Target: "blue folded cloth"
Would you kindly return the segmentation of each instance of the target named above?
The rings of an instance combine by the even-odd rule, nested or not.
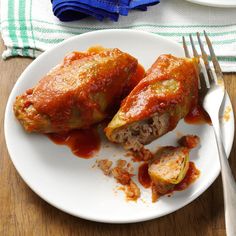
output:
[[[119,15],[128,16],[129,10],[133,9],[137,9],[141,10],[146,11],[148,6],[154,5],[160,2],[159,0],[52,0],[52,7],[54,15],[62,21],[68,21],[79,20],[85,17],[90,16],[94,17],[101,21],[106,18],[108,18],[113,21],[118,21]]]

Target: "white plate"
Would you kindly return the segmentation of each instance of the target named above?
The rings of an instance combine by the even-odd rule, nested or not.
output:
[[[209,125],[195,126],[188,125],[181,121],[175,131],[171,132],[152,143],[149,147],[153,149],[160,145],[176,145],[177,133],[196,134],[201,137],[201,147],[191,152],[191,158],[201,171],[200,178],[185,191],[177,192],[171,197],[162,197],[156,204],[151,203],[151,194],[149,189],[142,189],[142,198],[136,202],[127,202],[122,191],[115,193],[115,189],[118,184],[111,178],[104,176],[100,170],[92,167],[95,162],[96,158],[108,158],[112,159],[125,158],[123,149],[111,144],[107,148],[104,140],[100,151],[95,158],[87,160],[74,156],[66,146],[60,146],[53,143],[43,135],[25,133],[15,117],[11,108],[16,96],[22,93],[28,88],[33,87],[40,78],[63,59],[64,55],[73,50],[85,50],[92,45],[98,44],[108,47],[117,47],[135,56],[145,68],[149,67],[161,53],[169,53],[178,56],[183,56],[182,47],[176,43],[150,33],[128,30],[108,30],[87,33],[69,39],[44,53],[32,62],[19,78],[12,91],[7,104],[5,116],[5,137],[11,159],[20,175],[35,193],[52,205],[66,212],[79,217],[100,222],[125,223],[142,221],[159,217],[168,214],[184,206],[192,201],[211,185],[219,173],[219,164],[213,132]],[[234,133],[234,123],[233,112],[231,111],[229,121],[222,124],[222,131],[227,154],[229,155],[232,145]],[[232,107],[228,95],[224,107],[228,106]]]
[[[228,8],[232,7],[236,7],[236,0],[187,0],[187,1],[203,5],[217,7]]]

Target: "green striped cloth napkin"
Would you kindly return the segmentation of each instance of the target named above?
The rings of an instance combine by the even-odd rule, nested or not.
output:
[[[236,71],[236,8],[226,9],[214,8],[203,6],[193,4],[183,0],[162,0],[160,4],[149,8],[147,12],[134,11],[130,12],[129,16],[121,17],[118,22],[105,21],[100,22],[92,18],[86,18],[79,21],[67,23],[60,22],[53,14],[50,0],[1,0],[1,32],[6,48],[2,55],[3,59],[14,56],[19,56],[36,57],[41,53],[56,44],[70,37],[93,30],[117,28],[126,29],[133,29],[146,31],[163,36],[174,41],[181,42],[183,35],[186,36],[191,33],[207,31],[213,42],[216,53],[219,57],[222,66],[224,71],[229,72]]]

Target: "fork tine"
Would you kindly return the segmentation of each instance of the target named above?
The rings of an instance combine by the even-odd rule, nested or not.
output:
[[[221,68],[218,61],[213,48],[212,45],[212,44],[205,30],[204,29],[204,34],[209,50],[211,55],[211,59],[213,63],[215,70],[216,75],[221,78],[223,79],[223,74],[221,70]]]
[[[197,36],[198,40],[202,55],[202,58],[204,62],[207,72],[208,77],[208,81],[211,83],[214,83],[215,81],[214,76],[210,67],[208,59],[208,56],[204,49],[203,43],[201,39],[200,34],[201,33],[197,32]]]
[[[199,55],[195,47],[193,39],[191,34],[189,35],[192,48],[194,57],[200,58],[199,57]]]
[[[186,57],[189,58],[190,58],[190,56],[187,45],[185,39],[184,35],[182,38],[183,46],[185,54]]]
[[[203,88],[208,87],[208,83],[206,82],[207,74],[204,67],[202,66],[201,59],[195,47],[193,39],[191,34],[189,35],[190,39],[191,45],[193,51],[194,57],[195,57],[199,59],[199,63],[198,68],[199,68],[198,83],[198,88],[202,90]]]

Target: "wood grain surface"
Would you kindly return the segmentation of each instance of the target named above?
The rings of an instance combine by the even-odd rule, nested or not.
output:
[[[190,204],[172,214],[153,220],[141,223],[129,224],[105,224],[87,221],[82,219],[71,216],[53,207],[40,198],[33,192],[29,188],[23,181],[16,171],[11,161],[5,144],[4,133],[4,125],[3,127],[5,106],[9,95],[17,79],[22,72],[32,60],[23,58],[14,58],[6,61],[0,60],[0,115],[1,119],[0,134],[1,149],[0,156],[0,236],[31,235],[75,235],[92,236],[92,235],[101,236],[142,235],[143,236],[166,235],[175,236],[173,235],[203,236],[207,235],[212,236],[221,236],[225,235],[224,215],[222,189],[220,176],[219,176],[212,186],[194,201]],[[229,74],[225,76],[226,86],[235,110],[236,104],[236,74]],[[236,144],[234,143],[230,158],[230,164],[236,176]],[[0,43],[0,52],[2,53],[4,47],[2,41]]]

